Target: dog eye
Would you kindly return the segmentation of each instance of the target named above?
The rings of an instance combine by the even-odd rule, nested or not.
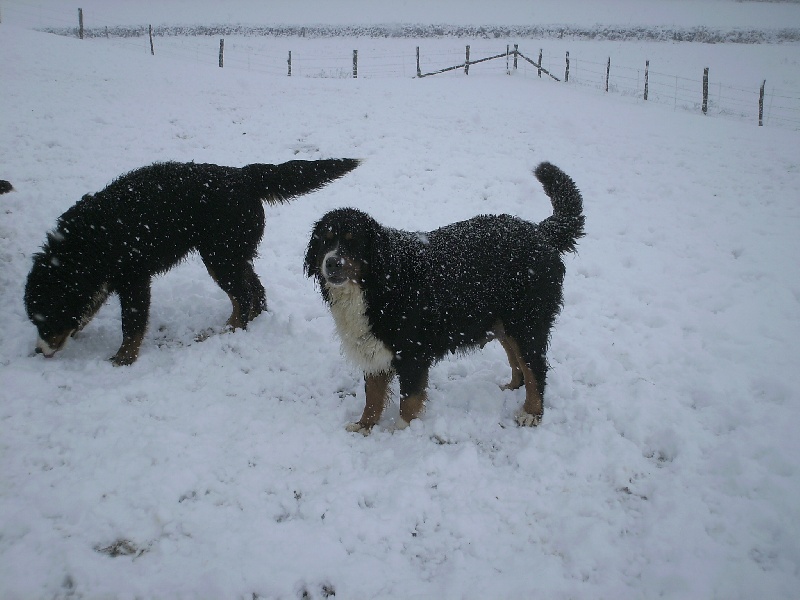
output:
[[[352,240],[353,238],[353,234],[352,232],[348,232],[344,235],[344,239],[348,241]]]
[[[334,235],[333,231],[329,230],[325,233],[325,238],[326,240],[330,240],[333,239]]]

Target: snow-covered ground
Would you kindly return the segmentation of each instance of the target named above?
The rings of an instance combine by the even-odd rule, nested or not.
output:
[[[17,188],[0,202],[0,598],[504,598],[794,598],[800,585],[800,440],[795,431],[800,420],[800,203],[800,140],[796,131],[704,116],[661,105],[486,68],[436,79],[288,77],[138,52],[111,40],[81,41],[29,31],[14,21],[14,4],[50,14],[56,2],[5,2],[0,27],[0,174]],[[343,430],[363,409],[362,375],[341,357],[331,317],[301,265],[312,223],[328,209],[351,204],[396,227],[425,230],[482,212],[510,212],[536,221],[550,214],[550,205],[530,171],[540,160],[550,160],[571,174],[584,194],[588,234],[567,261],[566,304],[553,332],[543,425],[531,430],[512,423],[524,393],[499,390],[510,374],[500,345],[444,361],[432,369],[428,410],[409,430],[393,432],[396,403],[369,438]],[[136,365],[115,369],[107,361],[121,342],[119,303],[113,298],[86,329],[51,361],[32,354],[36,332],[25,316],[21,297],[31,258],[58,216],[85,193],[99,190],[118,174],[156,160],[191,160],[232,165],[345,156],[364,158],[364,164],[342,180],[285,206],[268,208],[267,229],[255,267],[267,289],[270,309],[247,329],[194,342],[196,334],[224,323],[231,305],[195,257],[154,282],[150,327]],[[798,9],[796,5],[707,1],[694,21],[721,3],[737,11]],[[798,46],[752,47],[786,66],[800,61]],[[192,3],[195,22],[213,22],[226,3]],[[735,58],[719,45],[704,47],[732,72]],[[119,22],[140,22],[131,2],[120,5]],[[657,13],[688,2],[642,0]],[[172,11],[188,3],[149,3]],[[319,23],[327,15],[313,12],[303,19]]]

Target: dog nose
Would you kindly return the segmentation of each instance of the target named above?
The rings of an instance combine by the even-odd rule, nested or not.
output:
[[[340,269],[344,266],[344,261],[341,257],[331,256],[325,260],[325,270],[329,273],[335,272]]]
[[[37,346],[35,349],[35,353],[37,354],[41,354],[42,353],[42,349],[41,348]]]

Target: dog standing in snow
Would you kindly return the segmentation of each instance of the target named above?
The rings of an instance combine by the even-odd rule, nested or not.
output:
[[[366,404],[361,418],[347,429],[367,434],[379,421],[388,399],[389,386],[395,375],[399,378],[401,428],[419,416],[425,404],[429,367],[449,353],[479,347],[497,338],[505,350],[513,374],[505,389],[525,388],[525,402],[516,419],[519,425],[536,426],[542,418],[550,331],[563,303],[562,288],[565,271],[562,254],[575,249],[577,240],[585,234],[581,194],[572,179],[552,163],[541,163],[534,172],[552,203],[554,214],[537,224],[509,215],[482,215],[423,234],[384,227],[360,209],[344,208],[328,212],[314,226],[305,257],[305,272],[318,280],[322,296],[331,309],[344,354],[364,371]]]
[[[23,297],[28,316],[38,330],[37,351],[49,357],[62,348],[70,336],[87,324],[110,294],[117,293],[121,304],[123,342],[111,361],[116,365],[129,365],[137,359],[148,321],[151,277],[170,269],[196,249],[215,282],[229,295],[233,308],[228,324],[231,328],[243,328],[266,308],[266,295],[252,264],[264,231],[265,217],[263,203],[276,204],[320,188],[354,169],[360,162],[351,158],[304,161],[292,161],[277,165],[256,163],[239,168],[207,164],[165,162],[143,167],[122,176],[96,194],[85,196],[59,218],[55,230],[49,233],[41,252],[35,254]]]

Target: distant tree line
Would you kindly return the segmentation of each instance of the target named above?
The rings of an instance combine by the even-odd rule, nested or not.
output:
[[[334,26],[252,26],[248,25],[154,26],[151,34],[157,36],[232,36],[303,37],[314,38],[337,37],[406,38],[532,39],[548,39],[613,40],[674,41],[712,43],[775,43],[800,41],[800,27],[775,29],[719,29],[704,27],[679,28],[671,27],[612,27],[602,26],[586,27],[564,26],[485,26],[417,25],[406,25]],[[83,29],[83,36],[88,38],[103,37],[139,37],[148,35],[149,26],[115,26],[111,27],[91,27]],[[74,37],[79,31],[74,27],[40,28],[44,32]]]

